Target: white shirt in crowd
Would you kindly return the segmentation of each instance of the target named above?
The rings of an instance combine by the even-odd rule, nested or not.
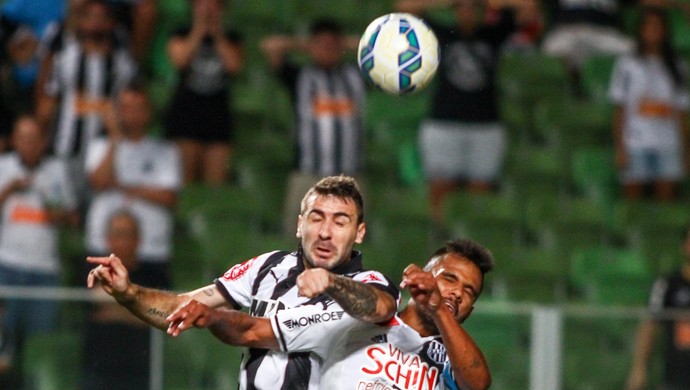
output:
[[[612,73],[609,94],[614,103],[622,106],[624,110],[623,127],[623,141],[626,148],[635,150],[654,149],[661,150],[676,149],[681,144],[680,119],[678,115],[670,113],[668,108],[683,111],[687,111],[690,106],[690,99],[687,89],[677,87],[667,69],[660,58],[656,57],[625,56],[619,58],[616,62]],[[687,76],[685,69],[681,68],[681,73]]]
[[[138,255],[143,261],[158,262],[167,261],[171,255],[173,228],[173,213],[171,209],[148,201],[131,197],[117,189],[108,189],[94,194],[86,218],[86,244],[88,252],[105,254],[107,250],[106,239],[106,232],[109,216],[114,212],[121,209],[128,209],[138,218],[141,228],[141,240]],[[114,169],[117,182],[124,186],[142,186],[173,190],[178,190],[182,187],[181,164],[177,148],[169,142],[148,137],[138,142],[123,140],[116,147],[114,161]],[[97,139],[92,142],[87,150],[86,169],[88,175],[96,170],[107,154],[109,143],[108,139]]]
[[[1,206],[0,241],[0,264],[17,270],[41,273],[55,273],[59,272],[58,230],[49,220],[48,213],[49,207],[58,207],[69,210],[76,209],[76,197],[65,163],[55,158],[45,157],[33,171],[22,164],[18,154],[11,152],[0,156],[0,188],[6,188],[15,179],[28,179],[30,183],[27,189],[12,193]]]

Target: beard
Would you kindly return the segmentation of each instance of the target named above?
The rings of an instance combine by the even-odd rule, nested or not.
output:
[[[438,329],[429,312],[423,309],[419,306],[415,304],[414,309],[421,320],[422,325],[425,331],[429,334],[439,334]]]

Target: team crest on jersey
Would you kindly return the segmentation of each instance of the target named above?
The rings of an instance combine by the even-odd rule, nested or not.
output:
[[[223,274],[223,279],[227,281],[234,281],[242,277],[253,264],[257,257],[244,261],[243,263],[237,264],[231,268]]]
[[[318,323],[336,321],[341,320],[344,314],[344,311],[334,311],[330,312],[318,313],[308,316],[304,316],[296,318],[289,319],[282,322],[286,327],[291,330],[297,328],[308,326]]]
[[[446,360],[447,356],[447,352],[445,346],[441,343],[435,340],[433,340],[428,344],[427,349],[427,356],[433,361],[438,364],[443,364]]]

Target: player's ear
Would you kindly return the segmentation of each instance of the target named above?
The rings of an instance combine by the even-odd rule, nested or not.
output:
[[[357,232],[355,240],[355,243],[360,244],[363,242],[364,237],[366,233],[366,227],[365,223],[360,223],[357,228]]]
[[[296,236],[297,238],[301,238],[302,236],[302,231],[301,233],[302,227],[302,216],[300,215],[298,215],[297,226]]]

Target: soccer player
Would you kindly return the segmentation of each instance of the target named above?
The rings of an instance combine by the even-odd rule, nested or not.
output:
[[[361,253],[352,249],[354,244],[362,242],[365,232],[363,201],[356,182],[351,177],[333,176],[321,180],[307,192],[302,201],[297,223],[297,236],[301,241],[296,252],[275,251],[263,254],[232,267],[211,285],[180,295],[144,287],[130,282],[127,271],[117,257],[90,257],[86,260],[96,265],[87,278],[87,285],[92,288],[95,281],[99,281],[103,289],[121,304],[150,325],[164,330],[168,327],[167,317],[179,306],[192,299],[209,307],[249,308],[251,316],[267,317],[282,309],[308,304],[341,308],[360,320],[375,322],[388,321],[396,312],[399,293],[393,284],[381,273],[363,270]],[[241,388],[265,389],[290,388],[317,388],[320,376],[318,357],[308,352],[292,354],[280,351],[251,348],[243,356],[239,381]]]
[[[238,345],[252,345],[292,352],[311,351],[323,360],[320,388],[329,389],[485,389],[490,385],[491,379],[488,367],[481,351],[460,324],[470,315],[483,287],[484,274],[493,268],[493,257],[481,246],[469,240],[455,240],[436,251],[423,270],[415,265],[408,266],[404,272],[401,286],[409,289],[411,298],[406,308],[385,325],[367,324],[333,308],[324,309],[306,305],[298,308],[279,311],[271,319],[250,317],[242,312],[212,309],[192,300],[170,316],[169,334],[175,335],[194,326],[209,328],[216,337],[229,344]]]

